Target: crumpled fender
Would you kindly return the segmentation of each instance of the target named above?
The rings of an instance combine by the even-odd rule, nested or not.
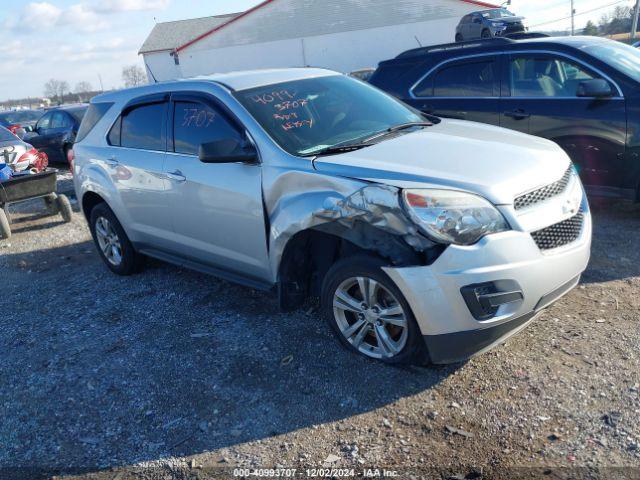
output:
[[[399,188],[346,178],[324,175],[317,172],[301,171],[290,171],[281,175],[266,190],[264,200],[269,222],[269,239],[271,270],[276,277],[284,251],[289,240],[296,234],[305,230],[322,226],[323,231],[330,230],[330,224],[336,225],[336,233],[345,229],[353,229],[360,221],[372,228],[369,232],[379,231],[401,238],[413,249],[420,252],[434,246],[433,242],[420,234],[416,226],[408,217],[400,204]]]

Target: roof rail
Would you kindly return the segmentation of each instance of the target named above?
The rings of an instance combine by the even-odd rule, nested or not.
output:
[[[532,39],[539,38],[547,38],[551,36],[545,33],[539,32],[516,32],[505,35],[505,37],[514,40]]]
[[[416,56],[431,53],[444,51],[478,47],[483,46],[506,44],[510,44],[514,42],[512,39],[504,37],[495,37],[493,38],[451,43],[417,48],[405,51],[398,55],[396,58],[403,58]]]

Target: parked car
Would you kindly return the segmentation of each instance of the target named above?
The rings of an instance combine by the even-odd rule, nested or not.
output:
[[[469,44],[452,44],[446,47],[436,46],[404,52],[396,58],[381,63],[369,82],[426,113],[444,117],[470,120],[501,126],[553,140],[565,150],[579,169],[583,182],[590,194],[639,199],[640,169],[640,51],[625,44],[597,37],[564,37],[520,40],[496,39]]]
[[[4,111],[0,112],[0,126],[4,127],[11,131],[14,134],[18,133],[20,129],[24,130],[22,134],[33,130],[37,121],[45,113],[41,110],[13,110],[11,111]]]
[[[139,269],[143,256],[150,256],[266,290],[277,289],[282,309],[298,308],[307,297],[320,296],[323,314],[343,344],[356,352],[391,363],[412,362],[425,357],[436,364],[458,361],[491,347],[519,329],[577,284],[590,256],[591,220],[585,194],[566,154],[553,142],[500,128],[468,122],[428,118],[366,83],[322,69],[288,69],[227,74],[198,79],[163,83],[101,95],[93,99],[72,152],[75,189],[99,253],[109,270],[125,276]]]
[[[46,153],[51,162],[62,163],[67,163],[67,154],[73,144],[81,122],[89,105],[81,104],[58,107],[49,110],[38,120],[32,133],[26,133],[24,139],[40,150]]]
[[[525,27],[523,23],[524,18],[516,15],[504,8],[496,8],[476,12],[466,15],[462,18],[456,28],[455,38],[456,42],[504,36],[508,34],[523,32],[525,31]]]
[[[349,76],[356,78],[363,81],[368,82],[368,81],[375,70],[374,68],[366,68],[364,69],[356,70],[349,73]]]
[[[28,170],[32,170],[39,172],[45,169],[47,165],[47,158],[41,154],[31,145],[23,141],[13,133],[0,125],[0,164],[6,165],[11,169],[12,173],[21,172]]]

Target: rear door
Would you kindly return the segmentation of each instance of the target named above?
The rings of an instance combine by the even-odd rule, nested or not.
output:
[[[447,118],[460,119],[480,122],[495,125],[499,125],[499,100],[500,84],[499,77],[501,55],[487,55],[474,57],[464,57],[443,63],[427,74],[411,91],[413,97],[408,103],[424,112]]]
[[[164,250],[170,250],[173,246],[171,239],[172,235],[172,226],[165,193],[164,168],[166,153],[166,131],[168,100],[168,95],[155,95],[139,99],[126,106],[110,130],[108,137],[109,148],[104,163],[104,167],[115,185],[128,217],[123,223],[128,234],[141,246],[149,245]]]
[[[504,95],[501,101],[501,126],[523,131],[555,141],[565,150],[577,166],[585,184],[600,189],[623,186],[624,177],[619,174],[625,170],[626,118],[625,101],[614,83],[609,80],[614,96],[602,99],[577,97],[577,89],[581,81],[604,77],[586,64],[559,54],[533,53],[514,53],[507,56],[506,74]]]
[[[193,94],[173,94],[170,112],[170,149],[165,166],[169,209],[177,242],[182,245],[181,255],[226,271],[263,280],[269,277],[268,255],[262,195],[262,172],[260,164],[228,163],[204,163],[199,160],[198,153],[201,144],[224,139],[244,140],[247,134],[241,124],[213,97],[195,93]]]

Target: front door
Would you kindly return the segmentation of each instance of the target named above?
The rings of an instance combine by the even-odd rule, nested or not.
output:
[[[498,125],[500,120],[499,115],[499,67],[500,57],[496,55],[490,55],[474,58],[464,58],[445,63],[439,67],[420,82],[412,91],[414,98],[408,100],[408,103],[426,113],[433,114],[441,117],[466,120]]]
[[[247,136],[243,128],[213,98],[197,94],[189,95],[177,94],[172,97],[170,116],[170,147],[165,166],[165,173],[167,180],[167,197],[177,243],[184,245],[178,255],[233,273],[238,273],[260,280],[269,279],[267,242],[262,197],[262,183],[261,166],[257,164],[229,163],[204,163],[199,160],[198,153],[201,144],[224,139],[242,140]]]
[[[525,53],[510,55],[504,82],[508,87],[501,101],[501,126],[522,131],[553,140],[565,150],[576,165],[585,184],[600,193],[606,193],[609,188],[623,188],[625,165],[626,125],[625,103],[615,84],[610,84],[614,95],[609,98],[585,98],[577,96],[578,85],[583,81],[602,77],[589,67],[559,55],[543,53]]]

